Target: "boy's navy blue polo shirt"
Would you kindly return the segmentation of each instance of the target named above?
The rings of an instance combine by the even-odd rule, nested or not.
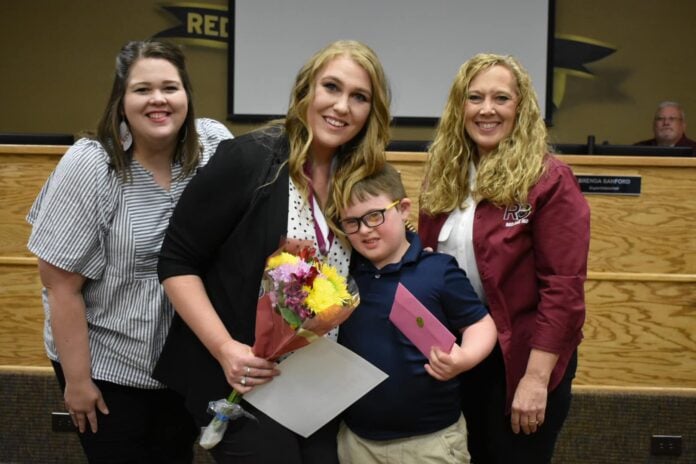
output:
[[[488,312],[475,293],[464,272],[451,255],[423,252],[418,235],[406,232],[410,246],[399,263],[390,264],[379,270],[355,251],[352,258],[351,273],[359,288],[361,303],[349,319],[340,326],[338,341],[388,374],[389,378],[376,387],[348,408],[343,418],[353,432],[364,438],[375,440],[388,440],[432,433],[452,425],[461,416],[459,378],[444,382],[432,378],[423,367],[429,360],[388,320],[397,286],[400,282],[449,329],[458,337],[461,329],[478,321]]]

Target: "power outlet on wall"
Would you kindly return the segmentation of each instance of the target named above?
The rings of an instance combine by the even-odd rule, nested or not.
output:
[[[682,449],[682,435],[652,435],[651,440],[651,455],[676,456],[680,456]]]

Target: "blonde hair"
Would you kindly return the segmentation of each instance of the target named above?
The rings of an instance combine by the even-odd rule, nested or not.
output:
[[[498,206],[526,202],[529,190],[539,180],[544,170],[544,159],[548,151],[547,132],[528,73],[514,57],[495,54],[477,54],[461,66],[455,78],[433,142],[429,150],[429,156],[426,166],[426,181],[420,199],[420,208],[430,214],[447,213],[460,206],[471,192],[477,200],[487,200]],[[478,73],[497,65],[505,67],[513,74],[516,82],[517,105],[515,122],[511,134],[504,138],[495,149],[479,160],[476,181],[476,189],[472,190],[468,180],[470,162],[477,152],[476,145],[465,129],[465,104],[470,83]]]
[[[382,169],[386,161],[385,147],[389,140],[390,114],[390,104],[391,98],[388,83],[382,66],[375,52],[362,42],[345,40],[331,43],[311,57],[300,70],[296,78],[292,91],[287,115],[283,122],[290,143],[290,152],[288,164],[290,175],[306,197],[308,192],[308,181],[303,168],[309,157],[309,150],[314,136],[307,121],[307,110],[314,98],[317,75],[333,59],[343,56],[348,57],[363,68],[369,76],[372,88],[371,109],[365,125],[355,138],[340,148],[335,155],[335,169],[332,175],[329,197],[324,208],[324,213],[333,229],[338,232],[336,224],[339,209],[348,205],[352,186],[362,179]]]
[[[382,169],[365,178],[353,184],[350,193],[351,203],[365,202],[371,197],[376,197],[380,195],[384,195],[393,201],[406,198],[407,196],[400,174],[391,164],[385,163]]]

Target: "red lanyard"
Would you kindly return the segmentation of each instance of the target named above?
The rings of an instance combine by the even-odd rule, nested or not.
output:
[[[333,231],[327,226],[329,234],[325,238],[317,219],[317,214],[315,211],[315,196],[311,180],[311,170],[309,160],[304,166],[304,172],[310,180],[308,200],[313,220],[315,235],[319,250],[319,253],[324,256],[327,256],[333,241],[334,237]],[[323,214],[320,209],[318,213],[324,220],[326,222],[325,218],[323,218]]]

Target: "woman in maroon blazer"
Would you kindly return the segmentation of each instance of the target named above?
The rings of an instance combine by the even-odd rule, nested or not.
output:
[[[474,463],[549,463],[556,439],[570,407],[571,381],[574,376],[585,314],[584,291],[589,243],[589,208],[569,167],[548,153],[547,133],[528,74],[514,58],[480,53],[462,65],[455,79],[430,152],[420,206],[419,232],[424,245],[454,255],[491,313],[498,329],[498,346],[486,361],[463,376],[463,409],[469,432],[469,449]]]

